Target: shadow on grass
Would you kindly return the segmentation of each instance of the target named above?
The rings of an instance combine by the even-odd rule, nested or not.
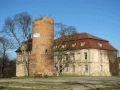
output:
[[[6,88],[4,86],[0,86],[0,90],[4,90]]]

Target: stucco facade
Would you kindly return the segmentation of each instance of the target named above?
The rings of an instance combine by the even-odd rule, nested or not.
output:
[[[110,71],[110,59],[109,61],[110,55],[109,57],[108,52],[107,50],[91,49],[79,49],[81,50],[77,50],[67,51],[66,53],[70,52],[74,54],[69,56],[71,57],[68,59],[72,59],[70,60],[73,62],[69,63],[68,64],[64,69],[62,73],[65,74],[73,74],[83,76],[110,76],[113,74]],[[56,65],[57,57],[57,51],[55,54],[54,62]],[[116,61],[116,57],[118,56],[112,56],[114,57],[113,59],[113,63],[117,62]],[[64,59],[66,59],[65,57],[64,55]]]

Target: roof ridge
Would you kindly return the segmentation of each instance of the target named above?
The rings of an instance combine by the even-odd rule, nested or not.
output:
[[[101,40],[104,41],[108,41],[104,39],[93,35],[89,33],[83,32],[84,33],[79,33],[79,35],[83,35],[82,34],[87,36],[86,39],[88,38],[93,39]],[[84,37],[83,39],[85,39]]]

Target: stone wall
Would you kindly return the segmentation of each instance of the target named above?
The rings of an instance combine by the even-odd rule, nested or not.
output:
[[[28,65],[27,67],[28,63],[27,65],[28,62],[29,52],[25,52],[27,53],[23,56],[20,51],[19,53],[17,53],[16,66],[16,76],[28,76]]]

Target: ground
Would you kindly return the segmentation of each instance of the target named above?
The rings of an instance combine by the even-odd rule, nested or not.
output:
[[[56,77],[40,78],[18,78],[4,79],[0,79],[0,90],[120,90],[120,77],[76,77],[70,76],[72,77],[65,76],[61,76],[63,77]]]

